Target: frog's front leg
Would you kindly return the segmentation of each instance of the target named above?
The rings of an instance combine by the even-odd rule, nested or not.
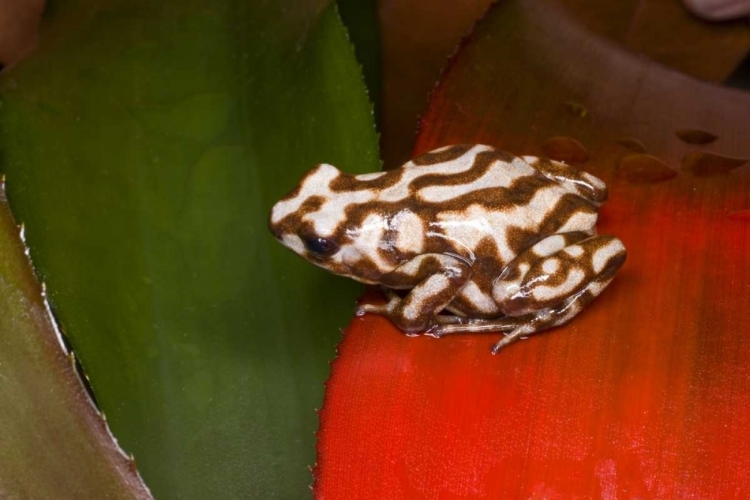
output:
[[[405,263],[381,278],[380,283],[388,288],[397,289],[411,289],[403,299],[393,294],[388,303],[383,305],[363,304],[357,310],[358,315],[368,312],[384,315],[403,331],[407,333],[424,332],[434,327],[436,315],[448,305],[462,289],[471,276],[471,267],[468,262],[457,256],[442,254],[423,254]]]
[[[626,252],[620,240],[611,236],[589,236],[581,231],[547,236],[517,256],[503,271],[493,286],[493,298],[507,316],[494,320],[471,320],[461,324],[439,326],[436,333],[512,331],[493,347],[493,353],[521,337],[567,323],[604,290],[625,260]]]

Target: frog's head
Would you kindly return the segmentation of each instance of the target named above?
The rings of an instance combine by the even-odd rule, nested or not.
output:
[[[363,252],[358,248],[357,237],[361,232],[351,228],[348,209],[354,205],[358,206],[374,197],[373,193],[360,189],[343,189],[344,185],[351,188],[354,177],[343,173],[331,165],[320,164],[305,174],[296,187],[273,206],[269,219],[269,228],[279,242],[307,260],[336,274],[347,276],[366,283],[375,283],[382,273]]]

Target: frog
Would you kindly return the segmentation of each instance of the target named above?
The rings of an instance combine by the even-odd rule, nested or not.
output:
[[[607,185],[598,178],[567,163],[536,156],[518,156],[483,144],[459,144],[441,147],[416,157],[397,169],[357,175],[346,174],[330,164],[322,163],[305,173],[295,188],[271,207],[268,229],[282,245],[314,264],[336,274],[382,288],[386,301],[367,300],[357,305],[357,317],[370,313],[384,316],[407,335],[427,334],[436,337],[458,333],[500,333],[504,336],[491,347],[493,355],[514,341],[570,322],[608,286],[625,261],[627,252],[620,238],[596,233],[599,210],[608,197]]]

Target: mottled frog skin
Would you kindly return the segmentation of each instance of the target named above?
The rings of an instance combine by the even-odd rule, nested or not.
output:
[[[517,339],[568,322],[605,289],[627,257],[620,239],[595,234],[598,209],[608,195],[604,182],[561,162],[533,157],[517,157],[484,145],[454,145],[431,151],[392,171],[351,176],[327,164],[318,165],[304,176],[296,188],[272,207],[269,225],[273,234],[285,246],[322,268],[365,283],[383,285],[389,297],[387,304],[361,304],[358,314],[369,312],[386,316],[405,333],[426,333],[436,336],[460,332],[506,332],[506,336],[492,348],[494,352]]]

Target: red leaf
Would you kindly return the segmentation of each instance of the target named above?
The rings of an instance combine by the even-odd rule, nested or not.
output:
[[[694,81],[592,39],[550,2],[501,2],[477,28],[434,93],[418,139],[417,154],[448,143],[488,143],[521,154],[539,154],[545,138],[555,135],[574,137],[590,152],[585,168],[608,182],[611,194],[601,213],[599,232],[620,236],[628,249],[628,260],[609,288],[569,325],[521,341],[492,356],[488,349],[501,335],[470,335],[439,339],[406,337],[382,318],[370,315],[355,319],[345,335],[327,387],[319,435],[315,493],[322,499],[501,498],[744,498],[750,496],[750,328],[750,222],[740,215],[750,210],[750,167],[740,166],[725,175],[700,178],[687,170],[659,183],[632,183],[616,175],[621,158],[630,153],[614,142],[618,136],[647,141],[652,155],[667,165],[678,165],[691,148],[674,135],[687,123],[722,136],[720,155],[748,158],[747,125],[750,121],[750,96]],[[573,100],[587,107],[586,119],[574,119],[561,103]]]

